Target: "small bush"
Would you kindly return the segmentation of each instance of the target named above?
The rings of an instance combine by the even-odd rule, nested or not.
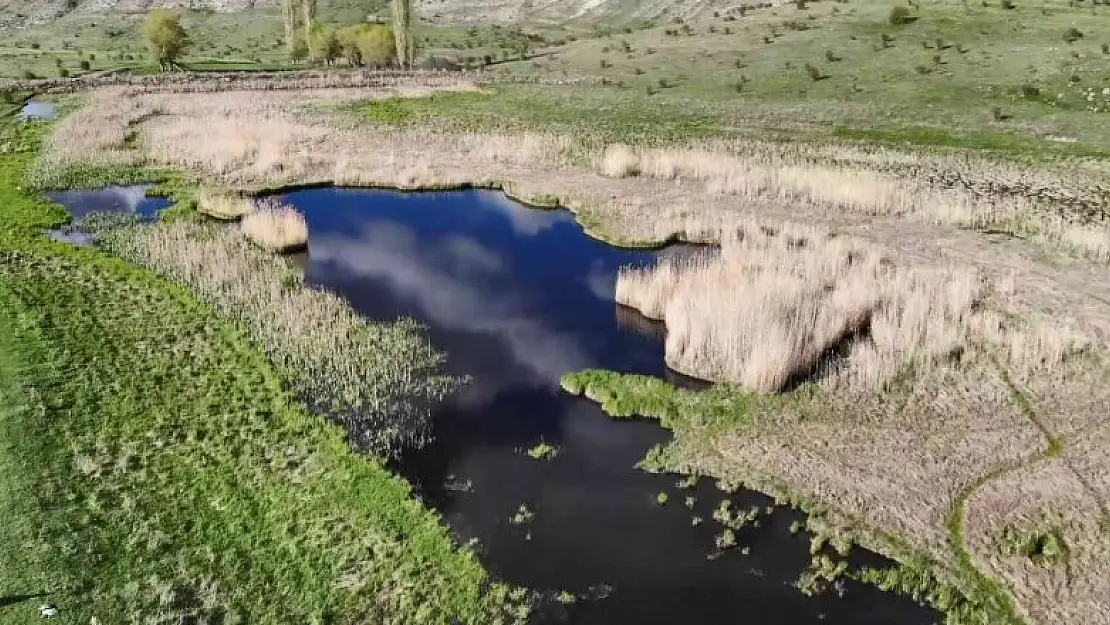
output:
[[[825,54],[826,60],[830,62],[838,62],[842,60],[842,57],[838,56],[831,50],[827,50]]]
[[[1041,94],[1040,89],[1034,85],[1027,83],[1022,85],[1020,89],[1023,98],[1029,100],[1039,98]]]
[[[82,60],[79,65],[81,70],[86,71],[90,70],[91,65],[89,61],[87,60]]]
[[[1073,43],[1083,37],[1083,33],[1076,28],[1075,27],[1071,27],[1064,33],[1063,38],[1065,42],[1069,44]]]
[[[810,78],[814,81],[818,81],[827,78],[827,75],[823,74],[820,69],[809,63],[805,63],[805,69]]]
[[[1013,10],[1016,6],[1013,0],[1001,0],[1001,7],[1006,10]]]
[[[888,48],[892,46],[894,41],[894,37],[888,34],[884,33],[881,36],[882,48]]]
[[[63,67],[59,67],[59,77],[63,78],[67,78],[71,75],[68,69]]]
[[[30,44],[30,48],[34,50],[38,50],[42,47],[39,43],[35,42]]]
[[[900,5],[892,7],[888,17],[889,23],[893,25],[905,25],[911,23],[916,20],[916,17],[912,16],[909,8],[905,6]]]
[[[36,74],[30,70],[23,70],[22,75],[23,79],[28,80],[33,80],[37,78]]]
[[[1101,45],[1101,50],[1104,55],[1109,54],[1110,54],[1110,44],[1104,43],[1102,44]]]

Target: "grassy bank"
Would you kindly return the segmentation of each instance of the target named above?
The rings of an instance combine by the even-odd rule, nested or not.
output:
[[[15,125],[5,116],[0,142],[23,147],[0,158],[0,316],[11,321],[0,328],[0,441],[0,510],[11,521],[0,526],[0,599],[45,593],[42,598],[0,607],[0,623],[25,623],[35,616],[38,600],[55,602],[68,622],[177,622],[180,616],[262,623],[355,621],[422,623],[495,623],[515,604],[506,588],[493,584],[472,555],[456,548],[439,518],[411,499],[408,487],[373,460],[350,453],[343,431],[305,413],[243,330],[217,316],[184,290],[100,252],[51,244],[36,231],[66,219],[60,208],[24,193],[20,188],[47,128],[42,125]]]

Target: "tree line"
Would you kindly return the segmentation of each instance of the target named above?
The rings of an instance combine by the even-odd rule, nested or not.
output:
[[[317,19],[317,0],[282,0],[281,6],[287,50],[290,59],[295,62],[314,60],[330,65],[342,60],[352,66],[382,66],[397,65],[407,68],[413,65],[415,53],[411,29],[412,14],[411,0],[392,0],[393,24],[363,23],[337,28],[326,27]],[[156,9],[149,14],[143,28],[143,38],[150,55],[163,71],[174,68],[191,43],[189,36],[176,14],[166,9]]]

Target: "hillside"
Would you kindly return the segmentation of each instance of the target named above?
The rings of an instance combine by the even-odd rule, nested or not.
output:
[[[649,20],[665,17],[679,16],[689,18],[707,15],[715,11],[723,12],[736,3],[725,0],[415,0],[416,9],[423,18],[438,23],[547,23],[604,18],[623,20]],[[19,27],[59,18],[73,12],[84,13],[108,12],[129,14],[142,13],[161,7],[198,11],[212,11],[222,13],[235,13],[257,9],[275,9],[280,0],[0,0],[0,27]],[[321,0],[320,9],[323,13],[331,10],[341,12],[361,8],[372,11],[382,4],[373,0]]]

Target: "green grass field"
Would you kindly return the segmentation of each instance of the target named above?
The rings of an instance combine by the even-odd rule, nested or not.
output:
[[[474,624],[497,622],[513,604],[508,589],[493,584],[472,554],[458,550],[439,518],[411,498],[409,487],[372,459],[352,453],[341,430],[305,413],[242,329],[220,318],[184,290],[100,252],[50,243],[37,230],[66,220],[61,208],[22,192],[23,179],[49,126],[13,123],[9,106],[0,125],[0,207],[0,373],[0,508],[8,520],[0,526],[0,623],[23,624],[37,618],[38,602],[56,603],[66,623],[176,622],[183,614],[231,622],[328,622],[343,617],[379,622],[446,623],[452,616]]]

